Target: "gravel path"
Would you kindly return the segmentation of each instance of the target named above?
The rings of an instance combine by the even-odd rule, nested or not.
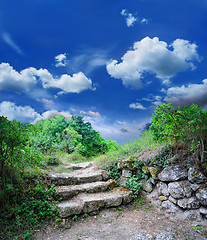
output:
[[[53,226],[48,226],[40,231],[36,235],[35,240],[146,240],[150,239],[163,240],[207,240],[207,225],[186,220],[176,219],[170,216],[167,216],[160,212],[147,201],[141,201],[137,200],[132,204],[116,209],[109,209],[101,211],[100,213],[94,216],[89,216],[86,218],[81,218],[77,221],[73,221],[70,229],[64,229],[56,228]]]

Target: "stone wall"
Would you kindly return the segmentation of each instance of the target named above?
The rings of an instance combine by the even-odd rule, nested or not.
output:
[[[163,169],[162,168],[154,167],[142,166],[142,172],[149,176],[150,176],[149,180],[141,179],[143,185],[143,189],[147,194],[149,199],[153,202],[157,204],[160,208],[168,213],[176,215],[180,213],[182,217],[186,219],[200,221],[207,221],[207,177],[203,174],[199,168],[195,166],[188,169],[183,166],[176,165],[174,166],[169,166]],[[140,175],[140,170],[138,173],[135,166],[132,161],[128,160],[124,160],[119,162],[118,166],[122,173],[122,175],[118,182],[121,186],[126,186],[127,182],[132,175]]]

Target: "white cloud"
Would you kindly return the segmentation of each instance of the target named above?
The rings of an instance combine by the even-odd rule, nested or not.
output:
[[[128,106],[133,109],[138,109],[142,110],[146,109],[141,103],[135,102],[137,103],[132,103]]]
[[[146,123],[150,122],[150,118],[137,122],[135,121],[118,121],[112,122],[108,121],[107,117],[101,115],[101,116],[96,118],[88,116],[85,116],[83,120],[88,121],[92,124],[92,126],[96,131],[100,132],[101,136],[102,136],[106,139],[110,139],[115,140],[120,144],[127,143],[134,140],[134,139],[138,139],[141,136],[146,125]]]
[[[24,55],[22,51],[17,44],[13,41],[11,37],[8,33],[4,32],[3,34],[2,32],[2,39],[12,48],[19,54],[22,55]]]
[[[67,65],[66,57],[66,53],[62,54],[60,54],[55,57],[55,61],[57,62],[55,65],[56,67],[65,66]]]
[[[37,113],[34,109],[29,106],[17,106],[15,103],[7,101],[4,101],[0,103],[0,115],[2,115],[6,117],[11,121],[15,119],[18,121],[23,122],[30,122],[34,120],[35,118],[39,118],[41,117],[39,113]]]
[[[187,105],[188,106],[192,104],[193,103],[197,104],[202,107],[207,106],[207,79],[204,79],[201,84],[192,84],[186,85],[188,86],[183,85],[180,87],[172,87],[167,89],[166,92],[166,97],[163,99],[167,102],[169,102],[171,103],[175,106],[183,106]]]
[[[11,66],[7,63],[1,63],[0,66],[0,90],[6,90],[17,91],[21,89],[28,91],[36,85],[36,79],[31,70],[31,68],[28,68],[23,70],[19,73],[15,70],[14,70],[12,66]]]
[[[94,117],[100,117],[101,116],[99,112],[87,111],[88,112],[84,111],[80,111],[80,114],[88,115]]]
[[[81,53],[75,56],[70,59],[70,65],[68,66],[69,70],[76,71],[82,71],[86,74],[88,74],[92,72],[96,69],[102,66],[105,66],[109,60],[110,59],[106,56],[108,55],[106,50],[98,49],[92,49],[88,47],[81,50]]]
[[[62,90],[61,94],[66,93],[79,93],[83,91],[89,89],[94,90],[96,89],[92,87],[92,81],[88,78],[81,72],[74,74],[71,76],[66,74],[62,75],[59,79],[51,79],[50,75],[48,75],[48,79],[45,81],[44,82],[43,86],[46,88],[52,88],[50,87],[59,88]]]
[[[199,60],[198,54],[196,50],[197,46],[193,44],[186,40],[178,39],[173,42],[171,46],[174,48],[173,51],[170,50],[167,43],[163,41],[159,41],[159,38],[155,37],[153,39],[146,37],[140,41],[134,43],[133,49],[127,51],[123,57],[121,58],[122,62],[118,63],[118,60],[113,60],[107,64],[106,68],[109,74],[113,77],[117,79],[122,79],[124,85],[127,87],[131,86],[137,88],[141,88],[142,84],[142,78],[144,77],[144,73],[147,72],[153,74],[164,82],[169,84],[169,80],[179,72],[189,69],[194,69],[195,67],[192,61],[195,60]]]
[[[134,24],[137,20],[136,16],[135,18],[131,13],[128,13],[126,9],[124,9],[121,11],[121,15],[126,17],[126,23],[128,27],[130,27],[134,25]]]
[[[148,24],[149,22],[149,20],[145,18],[144,17],[141,21],[141,23]]]
[[[60,112],[56,110],[52,110],[46,111],[41,114],[40,114],[34,110],[31,106],[19,106],[17,105],[13,102],[8,101],[4,101],[0,103],[0,116],[2,116],[2,115],[6,117],[11,121],[14,120],[14,119],[23,123],[28,123],[28,122],[33,124],[42,119],[49,119],[52,117],[62,115],[67,119],[70,119],[72,115],[68,112],[62,111]]]
[[[43,88],[58,88],[62,90],[62,93],[80,93],[80,92],[88,89],[95,90],[95,89],[92,85],[92,81],[88,78],[82,72],[76,73],[71,76],[67,74],[60,75],[60,78],[54,76],[46,69],[42,69],[42,68],[38,70],[32,67],[24,69],[19,73],[11,66],[7,63],[0,63],[0,90],[5,90],[16,91],[20,90],[33,91],[38,80],[42,83]]]

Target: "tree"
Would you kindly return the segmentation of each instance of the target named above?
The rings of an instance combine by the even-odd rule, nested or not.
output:
[[[191,150],[201,158],[202,162],[204,158],[205,148],[207,137],[207,111],[206,111],[194,104],[188,107],[186,106],[182,108],[178,107],[176,110],[171,103],[167,104],[162,104],[156,109],[152,119],[152,124],[150,128],[153,132],[157,140],[167,140],[175,143],[176,144],[183,143],[187,148],[187,150]]]

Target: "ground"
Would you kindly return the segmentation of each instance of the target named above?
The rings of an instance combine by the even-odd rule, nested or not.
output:
[[[168,232],[178,240],[207,240],[207,225],[196,222],[191,222],[187,220],[174,218],[171,216],[167,216],[148,201],[144,196],[141,196],[128,206],[123,206],[116,208],[104,210],[98,214],[93,216],[88,216],[85,218],[81,217],[76,221],[72,221],[72,225],[70,229],[55,228],[53,224],[45,227],[38,232],[36,234],[35,240],[101,240],[128,240],[137,233],[152,234],[154,237],[161,232]]]

